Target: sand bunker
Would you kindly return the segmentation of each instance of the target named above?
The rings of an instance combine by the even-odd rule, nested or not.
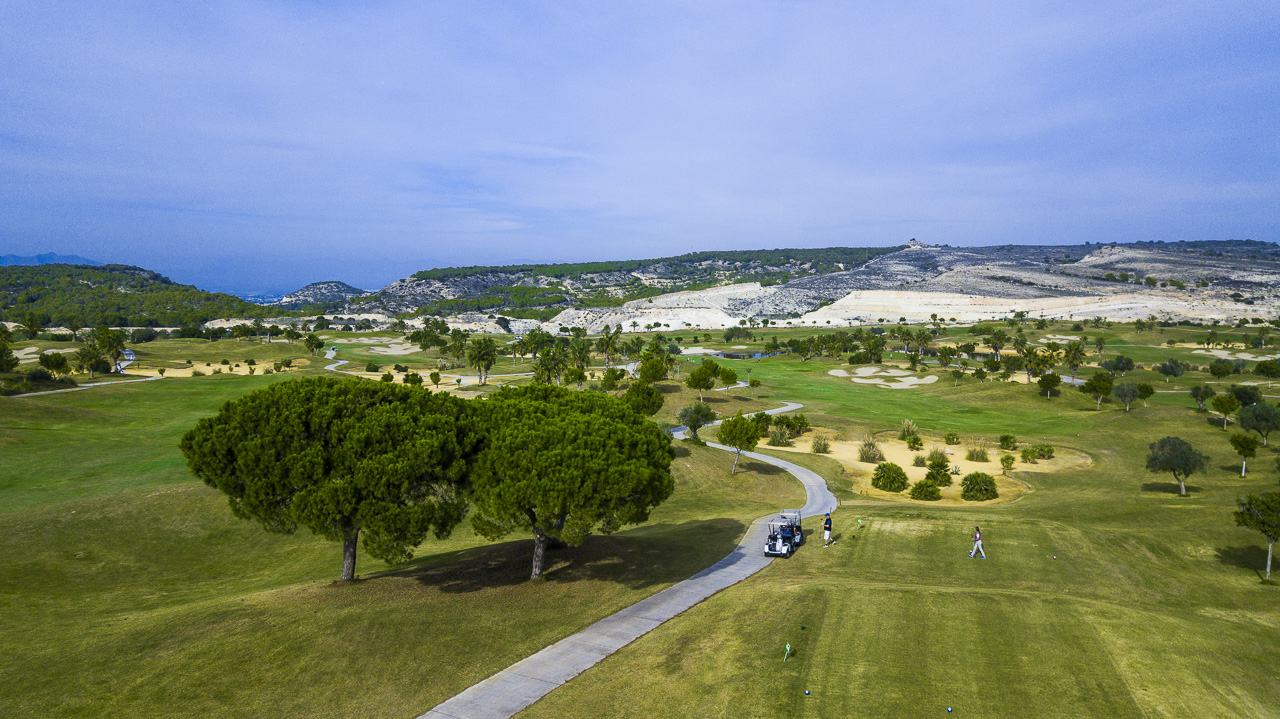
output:
[[[1031,490],[1026,483],[1015,476],[1005,476],[999,463],[1000,454],[1006,454],[998,450],[989,450],[990,462],[976,462],[965,459],[966,445],[946,445],[939,438],[925,438],[925,448],[919,452],[910,451],[904,442],[894,439],[879,441],[879,446],[887,461],[897,464],[903,469],[912,483],[924,478],[928,468],[911,466],[916,454],[926,454],[936,446],[947,452],[951,464],[960,468],[961,474],[952,476],[952,485],[940,488],[942,499],[928,504],[966,505],[999,503],[1012,500]],[[850,441],[830,441],[830,457],[839,461],[846,469],[846,476],[851,479],[853,491],[866,496],[911,502],[907,489],[900,493],[884,492],[871,486],[871,477],[876,464],[857,461],[860,442]],[[1057,447],[1053,460],[1040,460],[1035,464],[1023,463],[1019,457],[1011,474],[1064,472],[1087,468],[1093,462],[1088,455],[1073,449]],[[959,483],[964,476],[975,471],[985,472],[995,477],[999,498],[985,502],[968,502],[960,498],[961,490]],[[796,439],[794,448],[776,448],[784,451],[809,452],[812,440],[811,435]]]
[[[42,350],[38,347],[25,347],[13,352],[14,356],[21,362],[36,361]],[[47,349],[43,352],[52,353],[72,354],[78,351],[72,347],[65,349]]]
[[[1210,356],[1217,358],[1233,360],[1261,361],[1268,360],[1277,359],[1280,355],[1257,355],[1247,352],[1234,352],[1222,349],[1198,349],[1193,351],[1193,354],[1198,354]]]
[[[833,369],[828,371],[829,375],[839,377],[848,377],[853,382],[861,384],[868,384],[891,389],[908,389],[938,381],[938,377],[934,375],[919,377],[913,376],[912,372],[895,369],[886,369],[878,367],[865,366],[855,369],[852,375],[844,369]]]
[[[385,346],[369,348],[369,352],[374,354],[389,355],[407,355],[421,350],[418,346],[407,342],[393,343]]]
[[[685,347],[681,349],[681,355],[715,355],[720,351],[697,346],[693,346],[691,347]]]
[[[1035,341],[1042,344],[1052,341],[1063,342],[1080,341],[1082,337],[1071,335],[1064,335],[1048,334],[1043,338]]]

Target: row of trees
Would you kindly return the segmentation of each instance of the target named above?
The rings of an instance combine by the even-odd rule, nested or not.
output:
[[[650,511],[669,496],[674,486],[669,467],[674,455],[667,435],[622,401],[602,393],[579,393],[545,385],[500,389],[483,402],[470,402],[411,386],[321,378],[277,383],[226,403],[216,416],[200,420],[179,443],[193,474],[226,494],[237,517],[256,520],[269,532],[291,533],[301,527],[343,546],[342,580],[354,579],[357,542],[372,555],[389,562],[404,562],[429,534],[444,539],[469,513],[474,530],[494,540],[520,530],[532,531],[535,541],[531,577],[541,576],[547,544],[555,539],[574,546],[594,532],[608,533],[646,520]]]

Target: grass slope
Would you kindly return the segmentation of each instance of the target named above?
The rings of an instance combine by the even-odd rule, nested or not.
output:
[[[190,478],[176,446],[180,434],[227,399],[280,378],[220,376],[104,388],[47,397],[0,398],[0,442],[7,460],[0,467],[0,644],[0,670],[6,678],[6,716],[320,716],[413,716],[521,658],[726,556],[751,519],[802,500],[803,492],[789,475],[757,462],[729,478],[731,458],[709,449],[680,444],[675,465],[677,491],[645,525],[551,554],[546,581],[529,582],[530,541],[485,542],[463,527],[445,542],[428,542],[410,564],[392,569],[362,555],[358,567],[364,580],[349,586],[334,585],[341,550],[308,534],[272,535],[232,516],[221,496]]]
[[[837,545],[823,550],[818,544],[705,602],[614,655],[522,713],[522,717],[697,715],[706,716],[916,717],[955,708],[957,715],[1079,717],[1275,716],[1280,693],[1280,613],[1275,586],[1259,581],[1266,552],[1260,537],[1236,529],[1229,516],[1238,495],[1275,489],[1274,450],[1262,451],[1245,479],[1223,432],[1182,393],[1159,396],[1128,413],[1113,403],[1096,412],[1093,401],[1073,390],[1048,401],[1027,386],[941,383],[916,390],[890,390],[847,383],[830,385],[826,372],[834,361],[781,358],[758,365],[772,393],[807,403],[811,415],[848,429],[887,429],[910,417],[931,433],[953,428],[970,433],[1016,433],[1026,442],[1044,440],[1090,453],[1094,466],[1074,472],[1020,475],[1034,491],[1005,505],[946,507],[911,501],[874,501],[844,492],[836,521]],[[1150,474],[1143,466],[1147,443],[1172,433],[1212,456],[1209,471],[1193,477],[1191,498],[1178,498],[1172,477]],[[836,488],[846,482],[838,465],[828,458],[787,454],[826,475]],[[988,560],[967,557],[973,524],[983,525]],[[782,663],[787,642],[794,656]]]

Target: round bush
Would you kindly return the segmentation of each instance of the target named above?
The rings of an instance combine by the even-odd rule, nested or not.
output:
[[[912,451],[917,451],[923,448],[923,440],[917,435],[912,435],[906,438],[907,448]]]
[[[926,479],[919,481],[912,485],[910,492],[911,499],[926,501],[936,501],[941,499],[941,494],[937,485],[931,481]]]
[[[949,486],[952,482],[950,471],[950,462],[944,458],[940,460],[936,459],[929,461],[927,465],[928,471],[925,479],[933,483],[938,486]]]
[[[983,501],[998,498],[995,480],[991,475],[983,472],[974,472],[965,476],[961,481],[962,499],[969,501]]]
[[[883,462],[877,466],[873,473],[872,486],[883,491],[900,492],[906,488],[908,481],[905,471],[899,466],[891,462]]]

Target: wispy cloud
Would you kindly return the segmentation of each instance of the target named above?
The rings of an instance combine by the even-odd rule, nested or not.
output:
[[[910,237],[955,244],[1218,237],[1276,238],[1280,192],[1276,125],[1280,55],[1273,37],[1280,10],[1263,3],[1077,3],[1053,7],[1014,2],[941,5],[774,2],[635,4],[404,2],[318,4],[241,1],[184,5],[12,2],[0,12],[0,206],[0,250],[22,254],[53,250],[145,265],[215,289],[287,289],[324,276],[374,287],[431,264],[648,256],[711,248],[895,243]]]

